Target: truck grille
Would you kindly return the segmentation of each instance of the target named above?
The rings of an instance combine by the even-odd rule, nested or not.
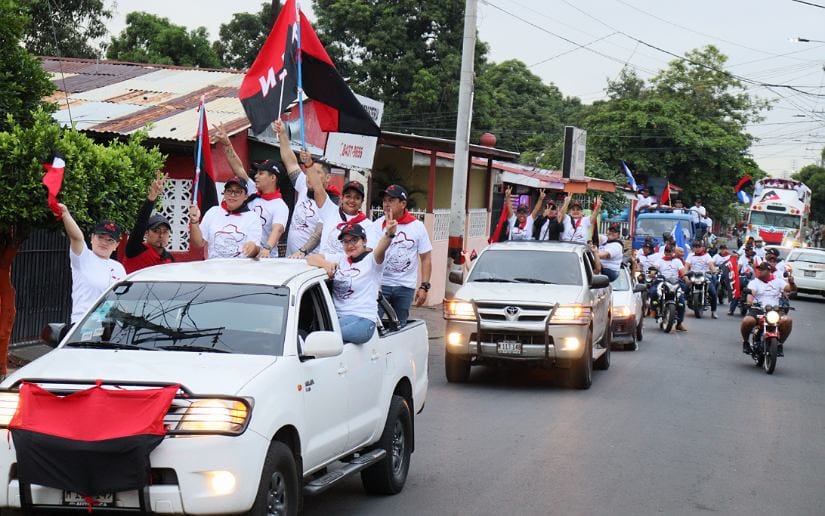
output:
[[[485,302],[477,302],[476,305],[481,321],[516,322],[523,322],[538,323],[543,322],[548,315],[552,306],[548,305],[539,305]]]

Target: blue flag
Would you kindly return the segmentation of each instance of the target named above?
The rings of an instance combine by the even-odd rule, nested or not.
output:
[[[638,187],[636,183],[635,179],[632,173],[624,161],[622,160],[621,162],[624,172],[628,179],[628,183],[634,192],[638,192]]]
[[[751,203],[751,198],[748,194],[748,193],[743,190],[739,190],[737,193],[738,198],[742,203],[749,204]]]
[[[672,234],[674,238],[675,244],[680,247],[685,248],[685,239],[683,230],[681,224],[681,222],[677,222],[673,230]]]

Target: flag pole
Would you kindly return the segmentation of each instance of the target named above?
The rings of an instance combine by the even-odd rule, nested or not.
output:
[[[297,87],[298,93],[300,127],[301,143],[302,149],[306,150],[304,120],[303,98],[302,75],[302,64],[301,35],[300,2],[296,2],[296,14],[297,28],[296,32],[298,48],[297,61],[297,79],[298,83]]]
[[[202,139],[204,114],[205,110],[205,99],[203,95],[201,97],[199,108],[199,114],[197,136],[198,143],[197,150],[195,172],[195,177],[193,193],[193,204],[198,204],[198,192],[201,169],[202,147],[203,143]]]

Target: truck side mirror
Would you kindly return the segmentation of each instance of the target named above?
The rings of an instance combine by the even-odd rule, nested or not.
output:
[[[63,335],[66,328],[66,323],[49,323],[41,330],[41,339],[48,345],[55,348],[59,343]]]
[[[641,283],[638,283],[634,285],[633,290],[634,293],[642,293],[646,291],[647,290],[645,285]]]
[[[303,345],[303,356],[307,357],[322,358],[338,356],[343,353],[343,342],[340,334],[330,331],[314,331],[307,336]]]
[[[450,282],[461,285],[462,283],[463,285],[464,277],[463,271],[451,271],[449,274],[449,278]]]
[[[610,281],[608,277],[604,275],[600,274],[595,274],[591,280],[590,287],[594,289],[601,288],[606,288],[610,285]]]

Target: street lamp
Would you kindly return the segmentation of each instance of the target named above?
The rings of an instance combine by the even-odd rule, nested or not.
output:
[[[807,43],[811,42],[818,43],[825,43],[825,41],[798,37],[790,38],[791,43],[792,42],[802,42]]]

